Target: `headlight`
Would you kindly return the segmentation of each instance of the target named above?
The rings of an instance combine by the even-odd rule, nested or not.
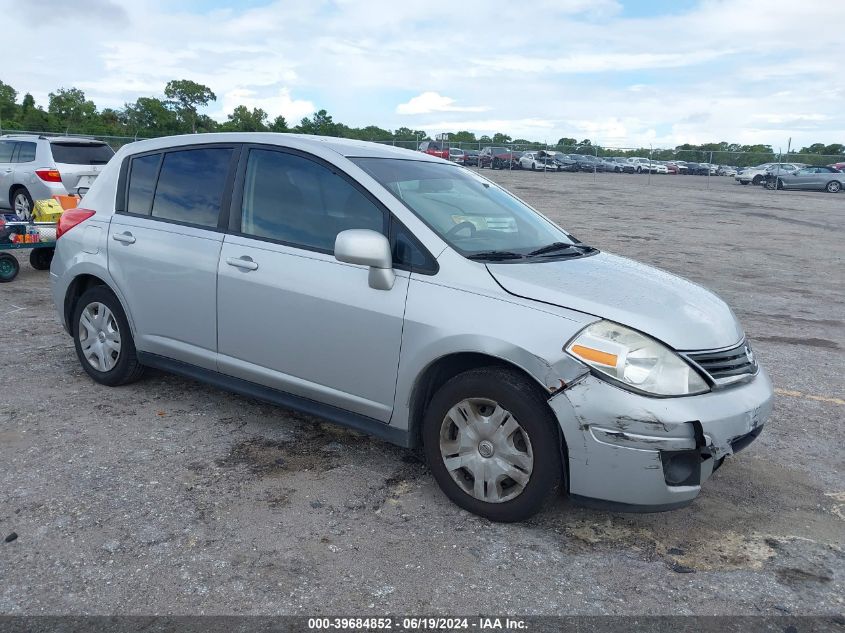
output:
[[[700,375],[676,353],[662,344],[634,330],[609,321],[601,321],[587,327],[565,346],[566,351],[600,373],[625,387],[650,394],[665,396],[676,396],[696,394],[709,391],[709,387]]]

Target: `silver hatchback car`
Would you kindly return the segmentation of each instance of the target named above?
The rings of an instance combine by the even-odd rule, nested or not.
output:
[[[20,220],[31,220],[34,200],[50,199],[53,195],[65,195],[89,188],[103,167],[114,156],[114,151],[104,142],[92,139],[73,137],[49,137],[23,134],[0,136],[0,207],[9,207]]]
[[[159,368],[312,414],[406,447],[421,447],[439,487],[460,507],[496,521],[516,521],[532,515],[560,490],[586,503],[635,511],[666,510],[692,502],[706,479],[730,456],[757,438],[772,408],[773,388],[731,310],[720,298],[694,283],[582,243],[498,185],[456,164],[417,152],[351,140],[279,134],[207,134],[149,140],[123,147],[100,175],[78,208],[63,214],[50,276],[55,305],[85,371],[97,382],[114,387],[138,379],[146,366]]]

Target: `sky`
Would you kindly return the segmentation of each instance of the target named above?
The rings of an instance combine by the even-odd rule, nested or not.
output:
[[[566,136],[614,147],[673,147],[679,144],[724,141],[780,147],[845,142],[845,83],[840,54],[845,41],[841,0],[394,0],[209,0],[120,2],[111,0],[0,0],[0,20],[21,44],[0,56],[0,79],[46,108],[49,91],[78,86],[100,107],[119,108],[141,96],[161,96],[168,79],[189,79],[208,85],[219,98],[204,111],[221,122],[238,105],[263,108],[272,118],[281,113],[291,125],[322,107],[338,121],[352,126],[409,127],[433,134],[463,130],[550,142]]]

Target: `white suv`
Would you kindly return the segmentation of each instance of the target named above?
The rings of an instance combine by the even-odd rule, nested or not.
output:
[[[0,208],[10,208],[20,220],[31,220],[34,200],[48,199],[55,195],[65,195],[90,187],[102,168],[115,153],[107,143],[93,139],[66,137],[50,137],[30,135],[0,135]]]

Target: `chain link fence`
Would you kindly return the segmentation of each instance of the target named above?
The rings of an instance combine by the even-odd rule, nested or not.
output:
[[[528,161],[519,162],[519,157],[526,152],[545,151],[568,157],[579,164],[577,171],[591,173],[595,182],[605,184],[610,176],[629,174],[631,170],[622,165],[633,164],[634,174],[647,176],[647,183],[674,182],[689,187],[709,188],[723,182],[733,182],[736,174],[744,169],[774,165],[789,169],[790,165],[805,166],[845,165],[845,154],[830,155],[771,152],[741,152],[655,148],[611,147],[588,144],[566,145],[553,145],[538,143],[495,143],[488,141],[462,142],[461,141],[437,141],[445,149],[454,148],[477,157],[486,147],[504,149],[513,159],[505,162],[503,167],[513,171],[529,165]],[[2,130],[9,134],[29,134],[47,137],[62,136],[102,140],[116,150],[127,144],[155,136],[123,136],[53,132]],[[417,151],[425,139],[403,140],[388,139],[373,142]],[[478,164],[477,159],[470,159],[469,166],[475,168]],[[665,181],[664,177],[680,177],[673,181]]]

